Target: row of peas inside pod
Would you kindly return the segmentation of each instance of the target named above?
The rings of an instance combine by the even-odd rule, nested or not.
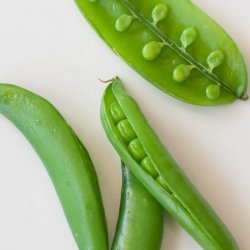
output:
[[[142,55],[145,60],[152,61],[159,57],[162,50],[165,46],[169,46],[169,44],[164,41],[151,41],[142,48]],[[178,83],[182,83],[189,78],[192,70],[197,68],[192,64],[179,64],[175,69],[173,73],[173,80]],[[198,35],[196,29],[192,27],[187,27],[182,33],[180,37],[181,47],[184,53],[185,53],[188,46],[192,45],[195,41]],[[215,50],[210,53],[207,58],[208,72],[212,73],[214,69],[222,64],[224,59],[224,53],[220,50]],[[166,18],[167,18],[168,10],[168,6],[165,4],[159,4],[155,6],[152,12],[152,22],[155,27],[158,23]],[[115,24],[115,29],[119,32],[124,32],[130,27],[132,23],[136,18],[134,15],[122,14],[117,20]],[[221,85],[219,84],[210,84],[206,89],[206,95],[208,99],[213,100],[219,98]]]

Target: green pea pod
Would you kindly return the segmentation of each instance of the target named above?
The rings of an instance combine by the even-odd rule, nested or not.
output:
[[[159,250],[161,246],[164,220],[163,217],[163,210],[160,205],[143,186],[133,175],[127,166],[122,165],[122,174],[123,178],[121,199],[119,217],[114,240],[112,246],[111,250],[138,250],[142,249],[153,250]]]
[[[247,99],[246,91],[248,82],[245,62],[236,44],[223,29],[189,0],[107,0],[75,0],[82,13],[104,41],[123,59],[134,69],[146,79],[158,88],[171,95],[182,100],[193,104],[210,106],[230,103],[237,98]]]
[[[14,85],[0,84],[0,112],[10,120],[24,135],[29,141],[45,165],[55,187],[73,235],[80,250],[103,250],[108,249],[108,241],[106,223],[102,200],[97,177],[93,164],[87,151],[68,124],[61,115],[48,101],[33,93]]]
[[[134,99],[127,94],[120,80],[116,78],[107,88],[104,94],[101,107],[101,118],[103,126],[110,141],[120,156],[122,160],[135,176],[155,198],[198,243],[206,250],[234,250],[239,249],[233,238],[219,218],[208,204],[192,184],[162,144],[154,131],[151,127]]]

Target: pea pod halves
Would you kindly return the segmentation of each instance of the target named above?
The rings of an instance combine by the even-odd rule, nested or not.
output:
[[[108,244],[106,223],[102,201],[97,177],[91,160],[87,151],[82,144],[73,131],[61,115],[50,103],[41,97],[26,90],[13,85],[0,84],[0,112],[10,120],[24,135],[29,141],[45,165],[55,187],[74,237],[80,250],[108,250]]]
[[[235,98],[246,99],[247,73],[245,62],[236,44],[223,29],[189,0],[79,0],[75,0],[80,10],[104,41],[135,70],[155,86],[173,96],[189,103],[200,105],[219,105],[232,102]]]
[[[145,187],[159,202],[194,239],[206,250],[234,250],[238,249],[237,245],[233,238],[222,222],[185,175],[162,144],[152,128],[151,128],[135,100],[126,93],[120,80],[116,78],[107,88],[103,97],[101,109],[101,118],[103,126],[109,139],[120,156],[122,160],[130,169],[135,176]]]

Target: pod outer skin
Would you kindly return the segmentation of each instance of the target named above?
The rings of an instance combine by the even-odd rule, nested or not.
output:
[[[94,2],[87,0],[74,0],[81,12],[100,37],[104,40],[107,45],[131,67],[147,80],[155,86],[168,94],[181,100],[192,104],[206,106],[212,106],[225,104],[233,102],[237,96],[243,96],[246,91],[248,83],[247,69],[242,55],[237,46],[225,31],[215,22],[189,0],[146,0],[142,1],[138,0],[98,0]],[[207,68],[207,57],[213,51],[220,49],[225,56],[224,63],[212,71],[217,77],[227,83],[233,89],[234,95],[221,87],[220,97],[215,100],[209,100],[206,96],[206,87],[215,82],[206,77],[196,69],[192,70],[191,78],[182,83],[178,83],[173,80],[173,72],[177,65],[188,63],[167,46],[164,47],[160,55],[153,61],[146,61],[142,55],[142,50],[145,45],[152,41],[162,41],[158,36],[148,29],[144,23],[135,18],[130,27],[125,32],[119,32],[115,30],[115,24],[117,19],[124,14],[131,15],[131,12],[125,6],[123,2],[127,3],[134,7],[149,23],[152,22],[151,12],[158,3],[166,4],[169,10],[166,18],[159,22],[158,28],[180,47],[180,37],[184,29],[191,27],[195,28],[198,34],[195,42],[187,48],[187,52],[203,65]]]
[[[210,206],[191,183],[162,144],[154,131],[151,127],[134,99],[126,93],[120,80],[117,79],[107,87],[102,100],[101,111],[101,117],[102,123],[108,138],[120,156],[122,160],[130,169],[133,174],[178,223],[206,250],[237,250],[238,246],[233,237],[219,218]],[[138,137],[152,163],[157,171],[165,180],[172,192],[170,193],[163,189],[150,175],[146,174],[137,162],[130,155],[125,144],[122,140],[117,131],[110,112],[109,106],[113,101],[118,101],[124,113]]]
[[[122,165],[122,190],[120,208],[119,216],[115,236],[112,245],[112,250],[160,250],[161,246],[163,231],[164,222],[163,209],[159,203],[155,199],[132,174],[128,167]]]
[[[48,101],[33,93],[14,85],[0,84],[0,112],[10,120],[23,134],[29,141],[43,162],[50,176],[60,200],[65,214],[73,235],[80,250],[108,250],[108,240],[106,222],[100,190],[96,173],[93,164],[87,151],[68,124],[57,110]]]

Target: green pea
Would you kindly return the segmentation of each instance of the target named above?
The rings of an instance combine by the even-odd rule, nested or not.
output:
[[[135,139],[134,139],[129,143],[128,148],[129,151],[133,157],[136,161],[140,161],[142,159],[146,156],[146,154],[145,150],[144,150],[142,145],[138,138],[137,138]]]
[[[122,15],[116,20],[115,27],[117,31],[122,32],[127,30],[130,26],[134,18],[135,17],[125,14]]]
[[[126,117],[118,102],[113,102],[110,106],[110,111],[113,118],[115,122],[116,123],[122,120],[126,119]]]
[[[188,79],[190,75],[192,70],[194,67],[191,65],[189,65],[181,64],[177,66],[174,70],[173,75],[173,79],[175,82],[179,82],[179,83],[183,82]]]
[[[125,143],[128,143],[135,138],[136,138],[136,136],[135,132],[132,127],[130,123],[127,119],[121,121],[117,124],[117,128],[120,133],[121,136]]]
[[[212,52],[211,52],[207,59],[207,62],[209,66],[209,68],[211,71],[215,68],[221,65],[224,60],[224,55],[222,51],[221,50],[217,50]]]
[[[216,84],[210,84],[206,89],[206,95],[209,100],[214,100],[218,98],[220,94],[220,86]]]
[[[195,29],[191,27],[187,28],[182,32],[180,39],[181,42],[183,47],[186,48],[194,42],[197,36],[197,32],[196,29]]]
[[[159,55],[161,52],[164,45],[163,43],[154,41],[152,41],[148,43],[143,47],[142,54],[144,58],[145,59],[149,61],[155,60]]]
[[[156,26],[158,22],[166,18],[168,13],[168,6],[165,4],[159,4],[155,6],[152,12],[152,17],[154,26],[155,24]]]
[[[140,165],[141,165],[141,166],[152,178],[156,178],[158,175],[158,174],[154,167],[152,162],[149,157],[145,157],[142,161]]]
[[[159,176],[156,178],[156,182],[164,189],[169,193],[171,194],[172,193],[168,185],[162,176]]]

